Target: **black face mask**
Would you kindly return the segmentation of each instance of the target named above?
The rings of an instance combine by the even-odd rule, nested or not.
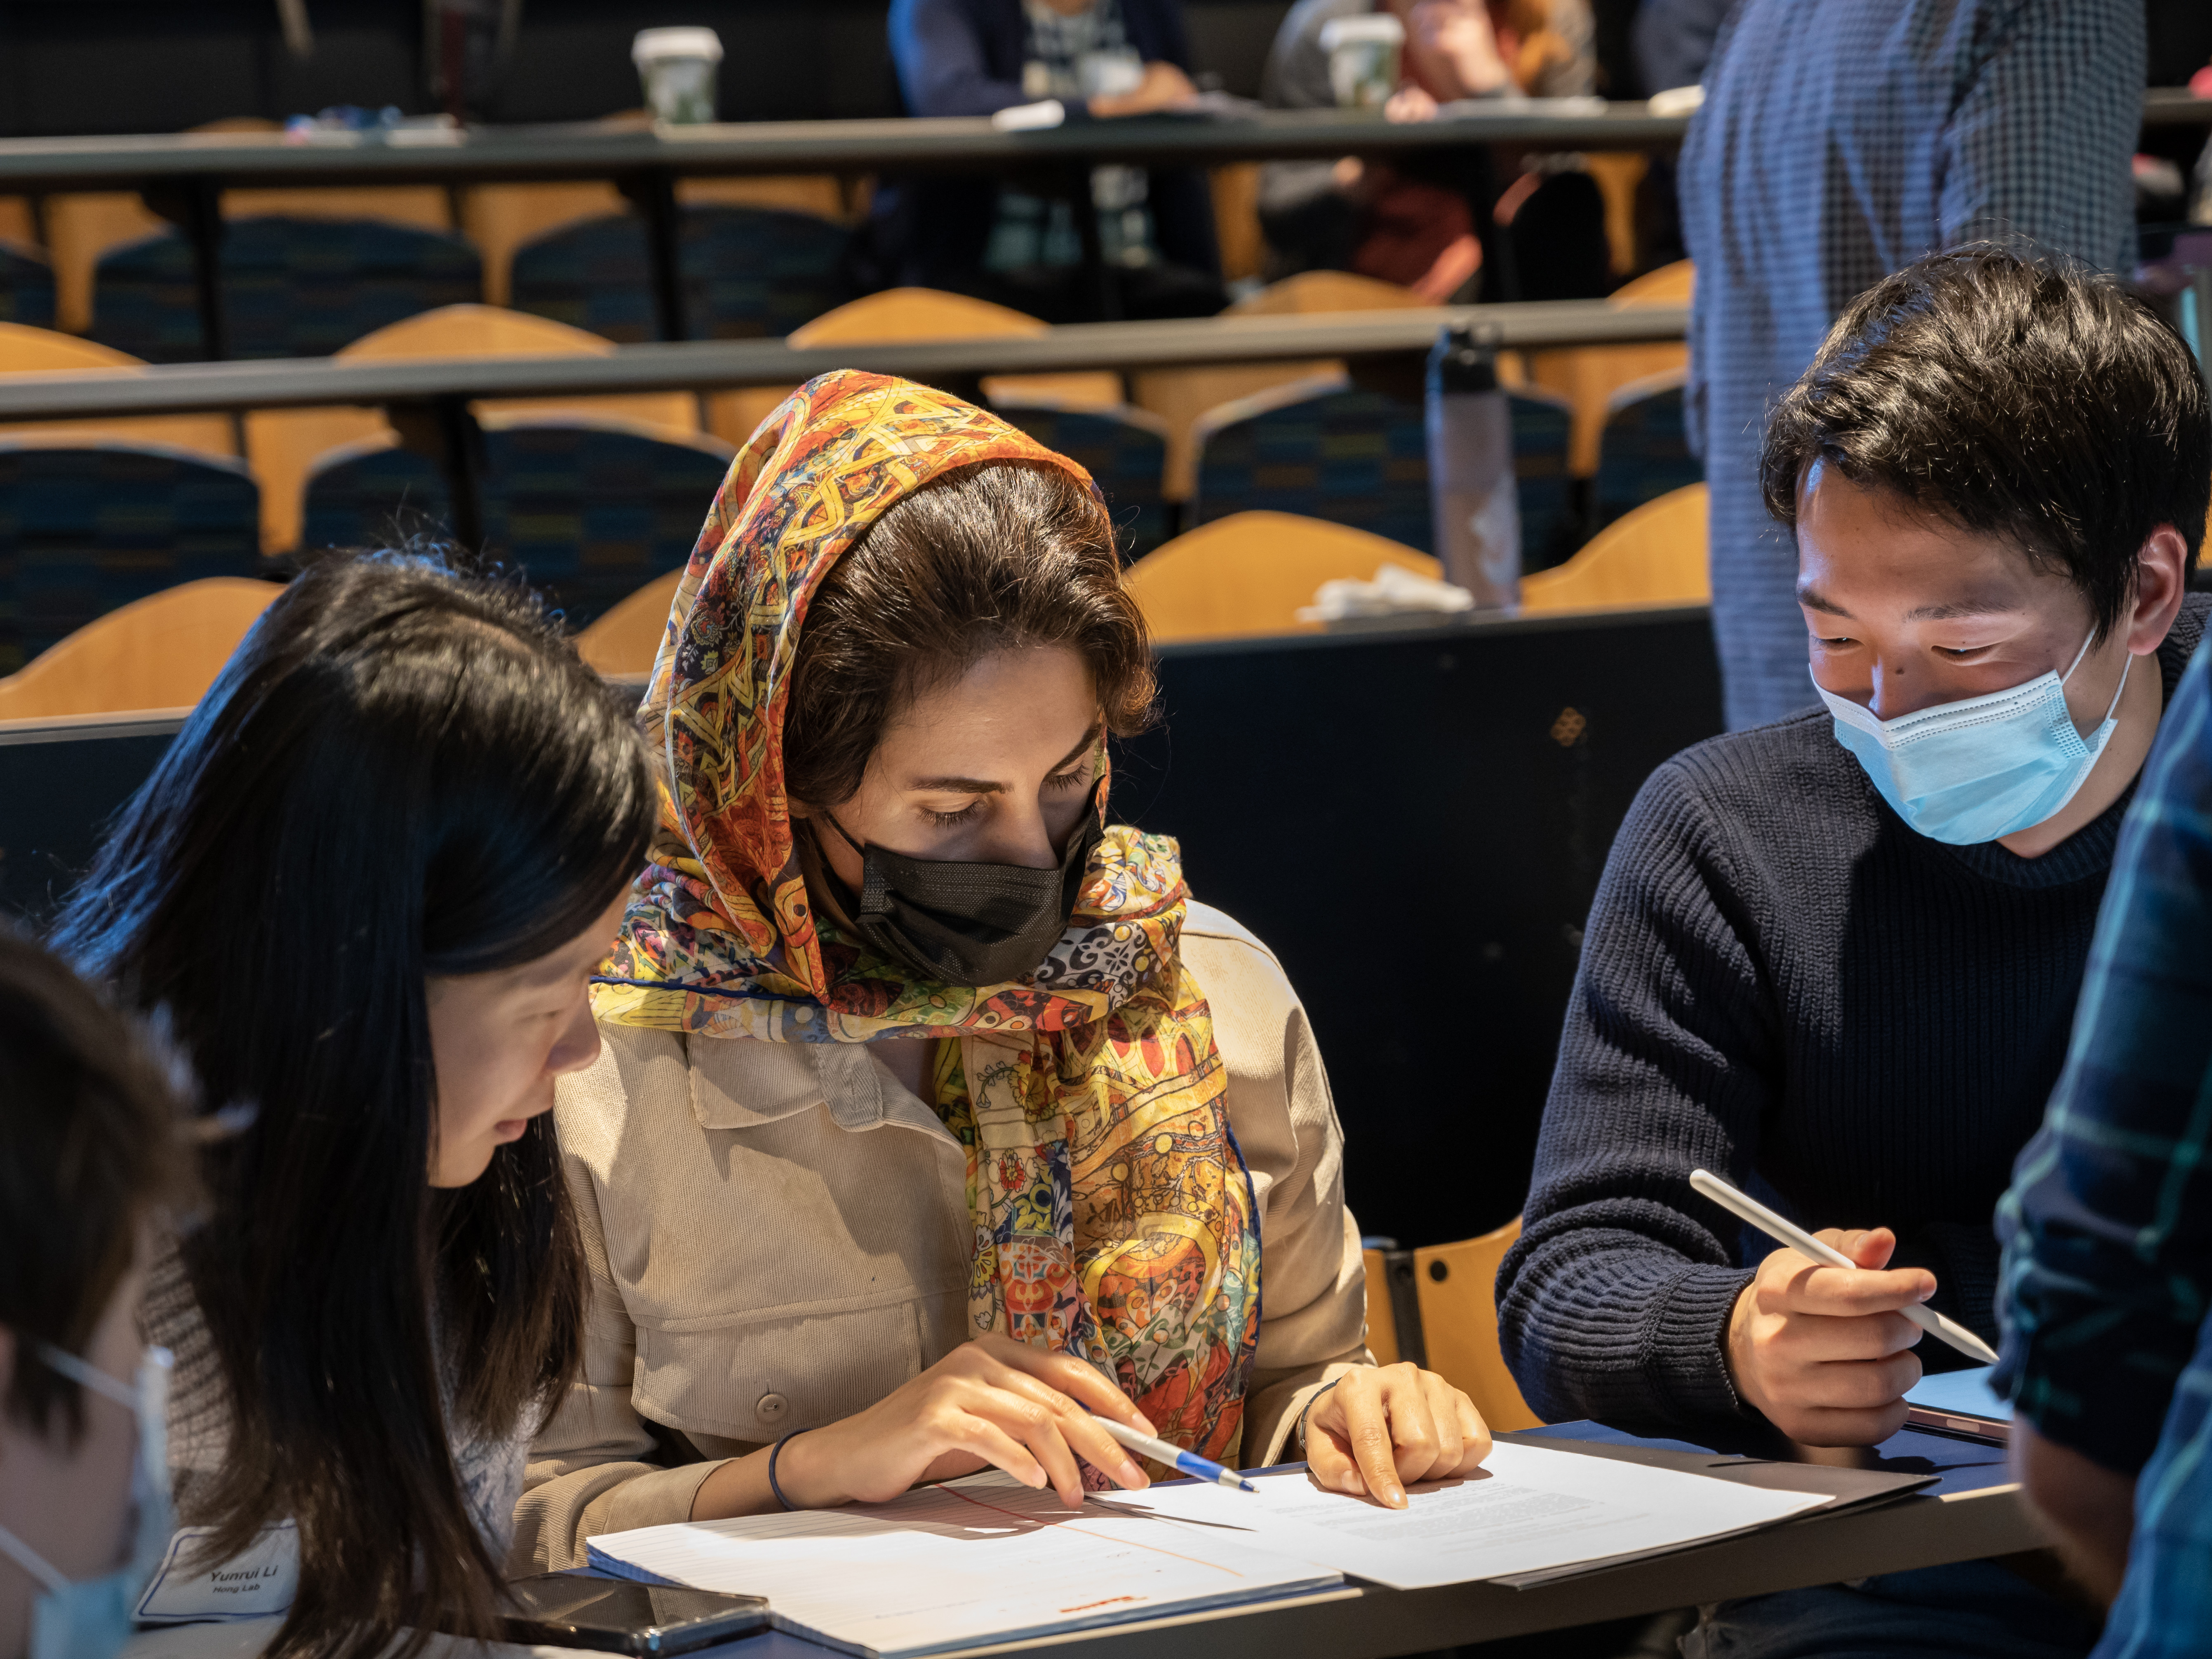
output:
[[[822,858],[822,872],[840,907],[878,955],[922,979],[971,988],[1017,980],[1037,969],[1067,927],[1094,848],[1103,835],[1094,795],[1073,831],[1058,870],[989,863],[918,860],[856,842],[827,811],[822,815],[863,858],[863,885],[857,896]]]

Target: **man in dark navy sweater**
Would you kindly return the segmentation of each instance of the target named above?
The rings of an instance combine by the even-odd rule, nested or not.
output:
[[[1761,462],[1769,509],[1796,532],[1815,708],[1680,754],[1647,781],[1615,841],[1588,927],[1519,1238],[1497,1285],[1504,1353],[1531,1407],[1550,1421],[1589,1416],[1647,1432],[1713,1437],[1762,1418],[1802,1443],[1868,1445],[1897,1431],[1923,1367],[1965,1364],[1896,1311],[1923,1299],[1995,1340],[1993,1207],[2057,1077],[2118,826],[2166,703],[2203,629],[2208,601],[2185,592],[2212,494],[2212,424],[2196,361],[2172,328],[2110,282],[1982,246],[1929,258],[1882,281],[1852,304],[1770,420]],[[1922,1597],[1911,1574],[1872,1583],[1849,1607],[1795,1606],[1709,1639],[1712,1653],[1982,1650],[1929,1608],[1973,1603],[1992,1652],[2080,1652],[2092,1632],[1988,1565]],[[1700,1165],[1760,1194],[1861,1265],[1834,1270],[1753,1237],[1687,1183]]]

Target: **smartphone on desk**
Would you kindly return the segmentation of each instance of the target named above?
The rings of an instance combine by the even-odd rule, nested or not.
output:
[[[1905,1395],[1908,1425],[2000,1444],[2008,1444],[2011,1415],[2011,1406],[1990,1386],[1990,1367],[1929,1374]]]
[[[509,1581],[506,1587],[512,1599],[501,1636],[508,1642],[602,1650],[659,1658],[701,1650],[765,1629],[770,1622],[766,1598],[564,1573],[544,1573]]]

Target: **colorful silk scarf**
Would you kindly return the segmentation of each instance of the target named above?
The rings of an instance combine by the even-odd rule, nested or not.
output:
[[[878,959],[811,909],[793,840],[781,749],[790,674],[810,598],[835,562],[893,501],[958,465],[997,460],[1082,470],[984,411],[937,391],[893,379],[844,371],[804,386],[763,423],[735,461],[679,585],[641,714],[662,772],[661,828],[593,998],[602,1020],[714,1037],[827,1042],[939,1038],[934,1104],[968,1154],[968,1197],[976,1233],[969,1297],[972,1328],[1080,1356],[1114,1376],[1170,1440],[1213,1456],[1236,1449],[1259,1319],[1260,1239],[1252,1187],[1224,1111],[1224,1074],[1205,1000],[1179,957],[1187,893],[1174,841],[1124,826],[1106,827],[1067,932],[1030,981],[973,988],[919,981]]]

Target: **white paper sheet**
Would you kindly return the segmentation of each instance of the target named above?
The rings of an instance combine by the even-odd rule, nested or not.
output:
[[[1414,1487],[1405,1511],[1316,1488],[1302,1473],[1256,1479],[1256,1494],[1200,1484],[1174,1484],[1113,1498],[1115,1505],[1199,1523],[1258,1548],[1321,1564],[1394,1588],[1412,1589],[1500,1577],[1680,1545],[1784,1518],[1826,1502],[1824,1495],[1752,1487],[1699,1475],[1528,1445],[1499,1443],[1478,1477]]]
[[[988,1481],[925,1488],[886,1504],[664,1526],[603,1535],[589,1541],[592,1566],[631,1576],[645,1575],[704,1589],[767,1596],[776,1625],[855,1652],[912,1656],[996,1638],[1080,1628],[1331,1587],[1341,1582],[1337,1571],[1299,1558],[1263,1553],[1241,1537],[1094,1503],[1069,1512],[1051,1492]]]

